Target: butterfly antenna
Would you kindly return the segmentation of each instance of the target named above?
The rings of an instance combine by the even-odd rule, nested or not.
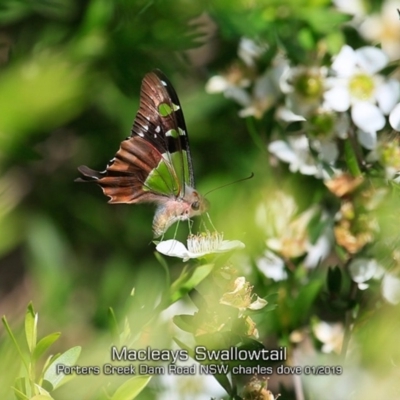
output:
[[[228,186],[241,182],[247,180],[252,179],[254,177],[254,173],[252,172],[250,175],[250,176],[243,178],[240,179],[223,185],[213,189],[207,192],[204,196],[204,197],[208,195],[208,194],[212,192]]]
[[[217,230],[212,222],[212,221],[208,212],[206,212],[207,217],[210,224],[214,230],[214,231],[218,231]]]

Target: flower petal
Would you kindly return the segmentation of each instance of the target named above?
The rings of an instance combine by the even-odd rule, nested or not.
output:
[[[337,159],[339,155],[339,151],[336,142],[326,141],[324,141],[320,143],[320,157],[326,162],[330,164],[333,164]]]
[[[376,91],[375,95],[379,106],[385,115],[388,115],[392,110],[398,101],[400,93],[400,83],[396,80],[390,79],[379,86]]]
[[[357,133],[357,137],[360,144],[365,148],[369,150],[372,150],[376,148],[377,142],[377,136],[376,132],[367,132],[360,130]]]
[[[218,93],[223,92],[229,87],[229,83],[225,77],[218,75],[211,77],[206,84],[206,85],[205,89],[207,93]]]
[[[239,43],[238,54],[239,58],[241,58],[247,66],[254,66],[255,62],[254,61],[262,55],[267,49],[267,45],[260,45],[256,43],[251,39],[244,37],[242,37]]]
[[[293,150],[286,141],[278,140],[270,143],[268,147],[268,150],[278,158],[283,161],[289,163],[293,162],[297,159],[296,155]]]
[[[267,277],[272,279],[275,281],[279,281],[287,279],[287,273],[284,267],[284,262],[281,258],[277,256],[272,252],[267,250],[264,254],[264,257],[260,258],[256,261],[257,268]]]
[[[250,105],[252,100],[249,94],[244,89],[232,86],[228,86],[230,87],[227,87],[224,93],[225,97],[233,100],[242,106],[246,107]]]
[[[163,241],[156,245],[156,250],[161,253],[168,256],[181,258],[185,261],[187,261],[192,255],[182,243],[174,239]]]
[[[386,121],[383,115],[381,110],[376,106],[368,102],[358,102],[352,107],[351,114],[353,122],[355,123],[357,127],[366,132],[378,131],[384,127]]]
[[[257,296],[257,300],[256,300],[249,305],[248,309],[253,310],[257,310],[261,309],[266,306],[268,302],[264,299],[261,298]]]
[[[281,119],[285,122],[296,122],[300,121],[302,122],[307,120],[303,117],[303,116],[295,114],[293,111],[285,107],[280,107],[277,111],[277,117]]]
[[[308,268],[314,268],[326,258],[331,251],[333,238],[332,238],[330,233],[327,229],[327,231],[319,237],[315,244],[310,245],[307,252],[307,255],[304,261],[304,265]]]
[[[400,301],[400,279],[392,274],[386,273],[383,279],[382,284],[382,294],[383,296],[389,303],[394,304],[398,304]]]
[[[333,110],[339,112],[343,112],[347,110],[350,106],[350,96],[348,90],[343,86],[335,86],[329,90],[324,93],[324,99],[327,105]]]
[[[230,241],[228,240],[224,240],[220,245],[216,251],[217,252],[225,252],[230,251],[236,249],[241,249],[245,248],[245,244],[238,240],[234,240]]]
[[[350,273],[354,282],[358,283],[363,283],[371,279],[375,274],[379,266],[375,260],[364,258],[359,258],[352,261],[349,267]]]
[[[390,114],[389,117],[389,122],[392,128],[397,131],[400,131],[400,103],[398,103],[393,109]]]
[[[371,74],[374,74],[384,68],[387,64],[389,60],[388,56],[381,50],[375,47],[370,46],[366,46],[356,50],[357,62],[363,69]]]
[[[332,69],[336,72],[338,76],[347,77],[351,76],[354,72],[356,64],[357,59],[355,51],[348,45],[344,45],[338,54],[335,58],[332,64]]]

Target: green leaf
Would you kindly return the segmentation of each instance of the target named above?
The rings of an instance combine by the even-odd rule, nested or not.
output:
[[[233,390],[230,382],[227,376],[222,374],[215,374],[213,375],[215,378],[228,394],[233,395]]]
[[[152,376],[143,375],[141,376],[136,376],[132,378],[127,381],[120,387],[116,391],[111,399],[112,400],[131,400],[137,397],[140,392],[146,387],[150,380]]]
[[[28,306],[25,316],[25,330],[26,338],[31,355],[32,354],[36,346],[37,336],[37,328],[38,314],[34,311],[32,303],[31,302]]]
[[[338,11],[332,9],[322,8],[314,8],[306,7],[299,11],[299,16],[308,22],[313,29],[319,33],[328,34],[332,31],[338,30],[339,26],[348,21],[351,17]]]
[[[44,380],[52,385],[53,390],[58,387],[66,376],[62,373],[56,374],[56,368],[57,364],[63,364],[67,366],[74,366],[79,357],[81,350],[81,346],[77,346],[68,350],[52,361],[52,362],[49,366],[44,375]]]
[[[264,300],[268,301],[267,302],[266,306],[259,310],[252,312],[255,313],[265,313],[271,311],[272,311],[278,306],[277,302],[278,302],[279,293],[277,292],[273,293],[272,293],[267,296],[264,297]]]
[[[178,339],[179,338],[173,337],[173,340],[177,343],[180,348],[186,350],[188,354],[191,358],[195,359],[195,353],[193,349]]]
[[[113,309],[110,307],[108,310],[108,323],[114,340],[118,341],[119,339],[119,329],[117,320]]]
[[[37,344],[33,352],[33,361],[37,361],[42,354],[59,338],[61,334],[60,332],[56,332],[48,335],[41,339]]]
[[[35,395],[39,397],[40,398],[42,398],[38,396],[44,396],[44,398],[49,399],[49,398],[52,399],[52,397],[48,391],[47,391],[41,386],[37,384],[35,384],[35,391],[39,394]]]
[[[298,33],[298,39],[303,48],[307,50],[312,50],[315,46],[315,41],[312,34],[311,30],[307,28],[302,28]]]
[[[171,294],[170,298],[172,303],[176,302],[195,287],[203,280],[207,277],[214,267],[214,264],[204,264],[206,265],[199,266],[192,268],[185,268],[182,272],[180,276],[176,281],[172,283],[170,292]]]
[[[177,327],[184,331],[192,333],[194,333],[197,328],[194,326],[193,321],[193,315],[177,315],[173,317],[173,321]]]
[[[24,357],[16,339],[11,329],[5,316],[3,316],[2,319],[3,324],[12,341],[13,342],[15,347],[19,354],[22,361],[23,362],[27,372],[28,370],[28,366],[27,362]]]
[[[28,397],[24,394],[17,390],[13,387],[14,394],[17,399],[18,400],[28,400]]]
[[[31,396],[31,387],[30,387],[28,379],[25,377],[18,377],[15,382],[15,386],[12,388],[17,399],[20,400],[26,400],[30,398]]]
[[[54,398],[49,395],[45,395],[41,394],[42,395],[38,395],[31,398],[30,400],[47,400],[52,399]]]
[[[345,43],[345,38],[342,32],[340,31],[334,31],[332,32],[326,36],[325,40],[327,45],[327,48],[330,54],[338,54],[341,48]]]
[[[131,334],[131,330],[129,322],[129,320],[126,316],[124,323],[123,331],[121,332],[119,336],[120,340],[120,343],[124,343],[130,338]]]
[[[189,296],[191,300],[198,309],[204,308],[207,307],[207,303],[203,297],[197,290],[193,289],[193,290],[189,292]]]
[[[354,177],[358,177],[358,176],[362,175],[358,162],[357,157],[351,143],[351,138],[347,138],[344,143],[345,157],[346,163],[349,170]]]
[[[296,326],[307,317],[311,306],[315,298],[318,294],[322,286],[322,282],[318,280],[315,280],[302,287],[297,297],[294,301],[293,313],[292,318],[293,322]]]

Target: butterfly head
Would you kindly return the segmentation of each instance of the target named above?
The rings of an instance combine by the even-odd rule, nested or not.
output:
[[[188,210],[188,218],[195,216],[201,215],[209,209],[210,204],[208,200],[204,197],[198,193],[198,191],[188,186],[186,186],[185,194],[184,199],[190,206]]]

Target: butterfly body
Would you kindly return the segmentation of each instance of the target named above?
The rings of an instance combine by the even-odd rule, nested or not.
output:
[[[119,149],[104,171],[100,172],[84,166],[78,168],[83,177],[77,180],[95,182],[101,186],[103,193],[110,198],[109,203],[154,203],[158,205],[153,222],[153,230],[155,237],[161,236],[171,225],[179,220],[187,220],[206,211],[208,207],[208,201],[195,190],[192,163],[186,127],[178,97],[172,86],[164,75],[157,70],[147,74],[143,80],[141,92],[140,107],[133,125],[131,136],[122,142]]]
[[[171,225],[178,221],[184,221],[192,218],[192,217],[200,215],[206,211],[209,205],[207,200],[202,197],[196,190],[190,187],[186,187],[184,198],[168,198],[165,202],[158,205],[153,221],[153,230],[155,237],[161,236]]]

